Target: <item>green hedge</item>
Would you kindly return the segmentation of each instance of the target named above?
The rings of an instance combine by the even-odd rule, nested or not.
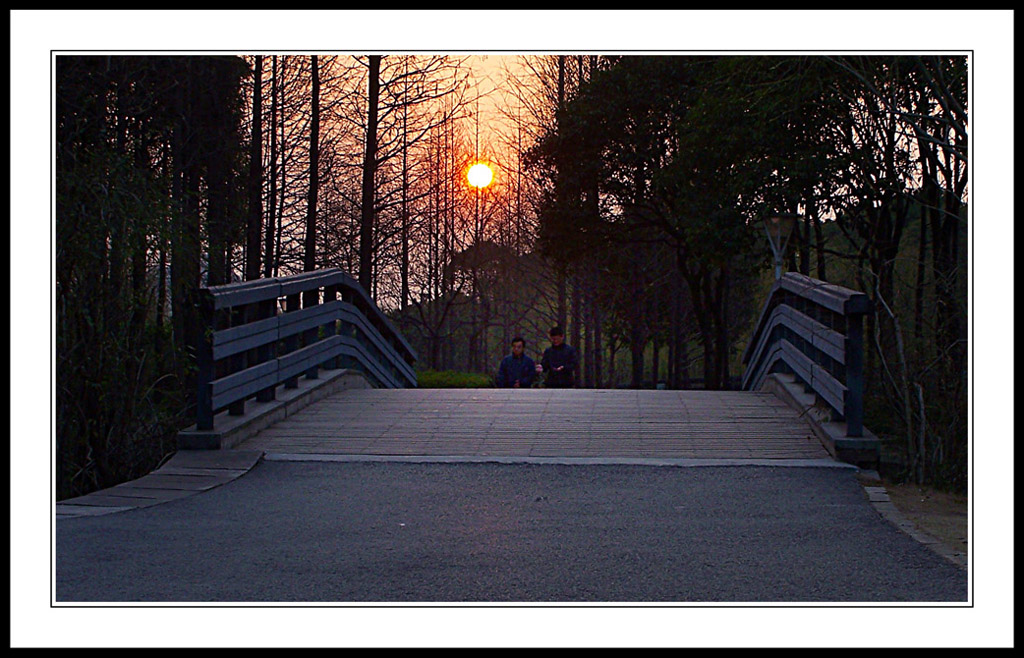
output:
[[[443,371],[425,370],[417,373],[418,388],[489,388],[494,387],[494,380],[490,375],[453,371],[449,370]]]

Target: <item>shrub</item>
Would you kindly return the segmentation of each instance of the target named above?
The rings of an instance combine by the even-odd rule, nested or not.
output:
[[[493,378],[489,375],[476,373],[459,372],[450,370],[442,371],[426,370],[417,373],[418,387],[423,388],[490,388],[494,386]]]

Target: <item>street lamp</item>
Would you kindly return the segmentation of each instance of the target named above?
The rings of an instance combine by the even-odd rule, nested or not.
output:
[[[782,273],[782,261],[789,238],[796,224],[796,220],[801,216],[796,214],[786,213],[775,213],[764,218],[764,225],[774,255],[775,271],[775,280],[781,279]]]

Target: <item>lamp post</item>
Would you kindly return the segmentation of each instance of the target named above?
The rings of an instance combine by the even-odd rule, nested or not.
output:
[[[775,280],[781,279],[782,271],[782,261],[789,238],[800,215],[788,213],[774,213],[764,218],[764,225],[774,257],[775,271]]]

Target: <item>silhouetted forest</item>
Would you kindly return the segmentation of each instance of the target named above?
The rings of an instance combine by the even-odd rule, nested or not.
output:
[[[961,56],[527,56],[512,58],[499,92],[504,121],[484,125],[469,59],[449,56],[95,56],[56,56],[56,426],[58,499],[105,487],[146,473],[175,449],[174,434],[192,422],[195,322],[192,292],[200,286],[335,267],[351,272],[417,348],[422,369],[494,373],[513,336],[524,335],[530,354],[542,351],[549,326],[559,322],[581,354],[580,387],[729,388],[740,374],[739,356],[774,275],[761,221],[768,213],[797,213],[802,218],[790,243],[787,268],[869,293],[877,310],[868,327],[866,426],[885,440],[886,452],[915,480],[963,490],[967,480],[967,321],[968,169],[967,60]],[[466,185],[465,171],[478,160],[495,169],[495,183],[479,190]]]

